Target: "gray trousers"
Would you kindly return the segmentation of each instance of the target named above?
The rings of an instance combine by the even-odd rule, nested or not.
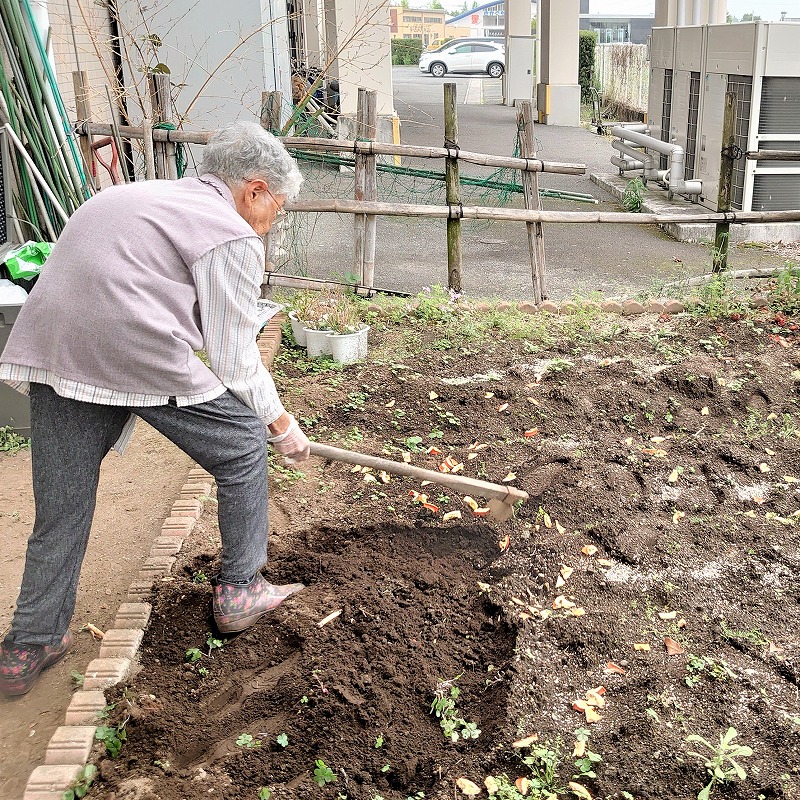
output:
[[[174,403],[146,408],[100,405],[63,398],[45,384],[30,385],[32,474],[36,513],[34,527],[28,543],[24,575],[11,630],[16,643],[56,645],[69,627],[75,605],[79,577],[94,513],[101,462],[116,441],[131,412],[147,422],[214,476],[217,484],[218,514],[222,545],[221,576],[228,580],[247,580],[266,562],[268,519],[267,486],[267,433],[261,418],[229,392],[210,402],[179,408]]]

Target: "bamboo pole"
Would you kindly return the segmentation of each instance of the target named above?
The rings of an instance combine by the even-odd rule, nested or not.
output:
[[[79,121],[84,122],[91,119],[90,98],[87,90],[88,80],[86,72],[74,70],[72,74],[76,105],[76,113]],[[92,136],[80,137],[79,145],[86,171],[86,180],[93,192],[97,189],[94,169],[95,165],[94,154],[92,147]]]
[[[448,261],[448,287],[453,291],[461,293],[462,289],[461,217],[448,216],[446,228]],[[457,89],[455,83],[444,83],[444,148],[458,153]],[[445,161],[445,179],[446,201],[451,209],[456,207],[461,208],[461,201],[458,158],[447,157]]]
[[[374,285],[377,233],[377,217],[373,215],[365,215],[363,270],[362,284],[370,288]],[[364,167],[365,171],[364,200],[369,201],[377,201],[377,160],[375,155],[366,155]],[[377,136],[377,91],[371,90],[366,93],[366,105],[367,137],[373,142]]]
[[[344,282],[298,276],[291,276],[267,270],[265,274],[262,289],[266,286],[278,286],[286,288],[319,290],[328,289],[339,290],[343,287],[350,289],[357,295],[363,297],[372,297],[377,292],[394,296],[405,297],[412,297],[411,293],[402,291],[377,288]]]
[[[123,183],[129,183],[129,177],[124,156],[124,151],[122,143],[122,139],[117,120],[117,108],[112,100],[110,88],[106,84],[105,89],[109,104],[110,112],[112,117],[111,132],[122,168]]]
[[[544,272],[545,268],[543,234],[542,222],[526,223],[526,227],[531,265],[534,302],[539,305],[546,296]],[[518,101],[517,121],[520,153],[525,158],[535,157],[536,153],[533,132],[533,120],[532,103],[528,101]],[[539,194],[538,177],[536,173],[522,172],[522,181],[526,209],[541,210],[541,202]]]
[[[354,153],[381,155],[395,155],[418,158],[456,158],[460,161],[488,167],[505,167],[517,170],[558,174],[584,175],[587,167],[581,164],[544,161],[540,159],[530,159],[492,155],[459,150],[457,155],[445,148],[405,145],[397,145],[381,142],[362,142],[349,140],[320,139],[308,137],[280,137],[285,146],[306,151],[342,151]],[[169,131],[169,141],[193,144],[206,144],[213,131]],[[108,125],[89,123],[79,127],[78,134],[111,135],[111,129]],[[142,139],[141,127],[130,126],[119,126],[119,132],[124,138]],[[155,142],[167,142],[167,131],[155,129],[153,133]]]
[[[143,142],[143,152],[145,168],[145,176],[146,180],[154,180],[156,177],[155,162],[155,152],[152,134],[153,133],[152,122],[149,117],[145,117],[142,126],[144,135]]]
[[[366,222],[364,214],[354,214],[353,225],[353,275],[358,276],[359,282],[364,283],[364,249]],[[356,138],[360,140],[366,139],[368,127],[366,89],[360,86],[358,89],[356,119]],[[366,154],[356,154],[354,166],[354,197],[356,201],[365,201],[366,168]]]
[[[718,211],[725,212],[730,211],[733,189],[733,183],[736,118],[737,102],[736,95],[728,91],[725,96],[723,122],[722,147],[718,191]],[[730,235],[730,225],[727,220],[716,224],[714,246],[712,258],[712,272],[717,273],[727,269]]]
[[[160,123],[170,123],[170,80],[169,75],[157,73],[150,75],[148,82],[154,126]],[[177,179],[177,171],[175,146],[172,131],[161,129],[163,133],[163,138],[154,136],[154,140],[160,143],[158,150],[159,157],[156,162],[156,172],[158,177],[173,180]]]
[[[748,160],[765,161],[800,161],[800,151],[790,151],[784,150],[764,151],[761,150],[757,151],[746,151],[744,155]]]
[[[710,212],[692,212],[684,214],[668,214],[595,211],[538,211],[521,209],[472,206],[463,206],[462,218],[511,221],[576,224],[596,223],[609,224],[669,224],[683,222],[714,223],[726,220],[730,223],[779,222],[800,221],[800,210],[732,212],[725,214]],[[286,210],[295,212],[376,214],[382,216],[447,218],[451,213],[449,206],[379,202],[357,202],[349,200],[326,199],[293,201],[286,204]]]

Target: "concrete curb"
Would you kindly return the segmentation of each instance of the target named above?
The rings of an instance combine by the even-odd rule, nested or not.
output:
[[[127,594],[127,601],[121,604],[114,621],[105,634],[98,657],[89,663],[85,671],[82,689],[74,693],[66,711],[64,724],[56,729],[47,746],[43,765],[34,768],[28,780],[22,800],[61,800],[64,793],[80,775],[91,754],[99,714],[106,706],[104,690],[130,677],[152,610],[149,599],[154,583],[171,572],[186,537],[190,535],[204,508],[204,501],[209,499],[214,483],[212,475],[198,465],[191,470],[161,529],[137,577],[131,584]],[[280,346],[282,325],[287,315],[279,314],[271,319],[256,339],[263,364],[270,367]]]

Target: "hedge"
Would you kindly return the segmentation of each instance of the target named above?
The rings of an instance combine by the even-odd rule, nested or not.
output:
[[[393,38],[391,41],[392,65],[418,65],[423,49],[423,43],[421,39],[405,39]]]
[[[579,82],[581,89],[581,102],[590,102],[590,89],[593,84],[593,78],[595,63],[595,51],[598,39],[598,34],[594,31],[582,30],[579,33]]]

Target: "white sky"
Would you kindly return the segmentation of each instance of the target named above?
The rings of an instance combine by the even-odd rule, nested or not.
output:
[[[733,15],[740,18],[745,13],[751,12],[759,15],[765,20],[780,20],[782,10],[786,11],[788,17],[800,17],[800,0],[728,0],[728,11]],[[654,14],[655,0],[590,0],[590,13],[627,14]],[[448,10],[455,11],[460,9],[463,5],[463,0],[443,0],[443,4]],[[480,5],[487,0],[478,0]]]

